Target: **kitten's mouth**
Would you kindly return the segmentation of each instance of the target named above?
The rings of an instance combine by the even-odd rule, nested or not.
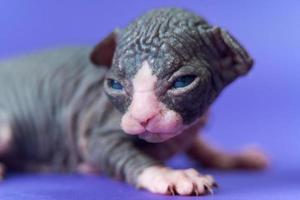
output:
[[[144,140],[148,142],[154,143],[158,143],[163,142],[171,138],[176,136],[177,134],[172,132],[168,133],[163,133],[151,132],[146,130],[145,132],[139,134],[138,136],[139,138]]]

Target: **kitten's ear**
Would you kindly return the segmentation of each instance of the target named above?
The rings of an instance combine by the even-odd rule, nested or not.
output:
[[[213,41],[212,41],[221,59],[217,62],[217,66],[214,66],[219,75],[219,82],[221,83],[220,87],[223,88],[237,78],[241,76],[246,74],[251,68],[253,64],[253,60],[252,59],[247,52],[237,40],[230,34],[224,30],[218,27],[214,27],[208,30],[210,37]]]
[[[112,61],[116,47],[117,43],[117,39],[119,31],[117,30],[111,33],[106,37],[95,47],[90,56],[91,62],[98,66],[103,66],[110,67],[112,63]]]

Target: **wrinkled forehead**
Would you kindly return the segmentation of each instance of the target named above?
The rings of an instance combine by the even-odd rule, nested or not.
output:
[[[160,48],[154,49],[154,48],[147,50],[148,49],[142,50],[137,50],[133,48],[125,52],[119,53],[121,52],[116,52],[115,58],[113,62],[112,70],[116,73],[120,74],[122,76],[130,79],[134,77],[135,75],[143,65],[143,63],[147,62],[153,74],[160,78],[166,77],[167,76],[178,69],[182,65],[184,61],[179,54],[177,54],[170,48],[166,45],[162,45]]]
[[[114,56],[112,67],[115,72],[122,74],[123,77],[131,78],[135,75],[142,65],[143,62],[147,61],[153,72],[158,78],[163,78],[171,74],[177,70],[184,65],[190,64],[192,62],[201,62],[201,64],[206,65],[210,59],[208,58],[207,48],[201,47],[196,41],[199,39],[191,36],[192,34],[188,36],[184,34],[174,33],[170,34],[168,38],[155,39],[147,38],[128,38],[131,39],[130,43],[126,43],[121,39],[120,43],[118,43]],[[127,40],[125,37],[123,40]]]
[[[202,29],[202,32],[209,27],[206,21],[199,17],[191,13],[178,9],[158,9],[160,10],[150,12],[132,23],[118,34],[116,51],[114,55],[113,64],[114,70],[118,71],[130,79],[138,71],[144,61],[148,61],[154,74],[160,78],[169,74],[177,69],[186,62],[190,62],[191,58],[200,57],[208,53],[207,48],[199,43],[200,39],[203,37],[198,30]]]

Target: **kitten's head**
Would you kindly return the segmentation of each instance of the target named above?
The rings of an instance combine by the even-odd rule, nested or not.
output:
[[[238,42],[228,33],[219,28],[208,25],[206,21],[190,12],[184,10],[171,8],[172,9],[159,9],[150,12],[135,21],[122,31],[117,31],[111,34],[99,44],[95,48],[91,56],[92,61],[97,65],[110,67],[105,83],[105,91],[113,104],[124,114],[122,118],[121,127],[126,133],[136,135],[150,142],[162,142],[177,135],[186,127],[197,121],[223,89],[227,85],[240,76],[246,74],[252,65],[252,60]]]

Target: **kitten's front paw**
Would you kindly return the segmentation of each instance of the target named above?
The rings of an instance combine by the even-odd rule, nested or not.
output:
[[[208,193],[213,193],[213,188],[217,186],[212,176],[208,175],[203,175],[199,174],[196,170],[192,169],[180,170],[176,170],[161,166],[153,166],[148,168],[147,168],[142,172],[138,178],[137,186],[144,189],[148,190],[154,193],[173,195],[177,194],[180,195],[202,195]]]

